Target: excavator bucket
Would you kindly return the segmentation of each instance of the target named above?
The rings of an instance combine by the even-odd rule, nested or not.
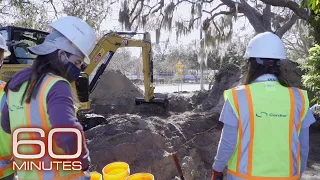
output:
[[[139,97],[138,96],[135,100],[136,105],[147,104],[154,104],[162,107],[166,110],[168,109],[169,103],[168,99],[166,98],[157,98],[155,97],[151,99],[148,101],[145,100],[145,98]]]

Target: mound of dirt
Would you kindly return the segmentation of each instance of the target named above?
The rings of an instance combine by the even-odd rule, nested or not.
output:
[[[92,101],[93,106],[95,110],[95,113],[104,115],[109,114],[133,113],[156,114],[162,114],[162,107],[155,105],[149,104],[137,106],[135,104],[135,97],[143,97],[143,91],[138,87],[124,75],[120,71],[109,70],[102,75],[100,80],[96,88],[93,92],[90,97]],[[189,111],[194,109],[194,105],[199,104],[199,101],[204,98],[200,95],[205,93],[197,93],[196,95],[187,97],[182,95],[176,94],[165,94],[157,93],[154,95],[158,98],[168,98],[169,102],[169,111],[176,112],[182,112]],[[200,99],[194,98],[194,96],[201,97]]]
[[[284,60],[282,61],[280,66],[283,77],[284,77],[290,86],[294,87],[303,88],[301,77],[303,74],[303,73],[299,67],[298,68],[299,64],[298,63],[288,60]]]
[[[181,94],[176,93],[170,94],[168,95],[169,105],[169,111],[176,112],[180,112],[191,111],[193,110],[204,101],[207,99],[209,92],[210,91],[194,91],[196,92],[192,92]]]
[[[115,112],[131,112],[135,105],[135,97],[143,97],[143,92],[124,75],[119,71],[110,70],[105,72],[101,77],[94,91],[90,96],[95,109],[95,113],[101,114],[105,114]]]
[[[210,110],[215,107],[215,110],[220,111],[222,108],[224,102],[223,97],[223,92],[228,89],[236,86],[239,84],[241,75],[241,70],[238,66],[231,64],[225,68],[220,71],[215,77],[215,81],[206,100],[197,108],[203,111],[207,111]]]
[[[177,152],[184,172],[186,177],[193,177],[188,179],[206,179],[210,178],[210,168],[214,158],[219,140],[221,126],[217,122],[218,115],[214,114],[197,114],[189,112],[164,118],[153,116],[149,117],[145,117],[137,115],[115,115],[107,118],[108,124],[103,124],[96,127],[85,132],[86,137],[91,159],[93,163],[91,170],[101,172],[103,167],[109,163],[117,161],[124,161],[130,164],[131,173],[148,172],[153,174],[156,179],[162,179],[171,180],[178,176],[172,156],[172,152]]]

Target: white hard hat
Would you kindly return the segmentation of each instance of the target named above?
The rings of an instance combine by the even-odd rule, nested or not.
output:
[[[264,58],[277,59],[281,60],[286,59],[286,52],[285,47],[282,41],[276,34],[269,32],[265,32],[257,35],[251,39],[248,45],[245,53],[244,58],[248,59],[249,58]]]
[[[11,55],[11,53],[8,49],[7,44],[6,46],[6,42],[1,34],[0,35],[0,49],[3,49],[4,51],[4,56],[7,57]]]
[[[96,38],[94,29],[91,26],[81,19],[76,17],[71,16],[67,16],[59,19],[51,23],[50,26],[54,29],[62,34],[71,41],[74,45],[76,47],[86,56],[85,61],[88,65],[90,62],[89,56],[93,49],[94,49],[96,42]]]
[[[46,36],[46,37],[43,43],[35,46],[29,47],[28,48],[33,54],[40,55],[46,55],[51,53],[59,49],[80,57],[84,57],[84,54],[77,48],[73,45],[73,43],[59,32],[57,31],[53,31],[53,32]]]

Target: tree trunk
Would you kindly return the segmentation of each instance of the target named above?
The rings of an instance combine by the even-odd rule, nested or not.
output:
[[[202,54],[200,54],[199,53],[198,58],[200,58],[200,74],[201,72],[200,77],[200,87],[201,91],[204,90],[203,77],[203,69],[204,63],[202,58]],[[200,28],[200,48],[204,48],[201,46],[202,34],[202,28]]]
[[[204,82],[203,77],[204,64],[202,61],[200,64],[200,73],[201,71],[200,80],[200,87],[201,91],[204,90],[204,85],[203,80]]]

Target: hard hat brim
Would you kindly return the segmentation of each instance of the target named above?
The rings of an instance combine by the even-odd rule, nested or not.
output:
[[[84,61],[86,64],[90,64],[90,60],[91,61],[89,57],[89,56],[86,55]]]
[[[43,42],[42,44],[30,47],[28,47],[28,50],[32,53],[38,55],[46,55],[51,53],[57,50],[59,50],[51,43],[47,42]]]
[[[7,57],[11,55],[11,52],[9,51],[4,51],[4,57]]]

